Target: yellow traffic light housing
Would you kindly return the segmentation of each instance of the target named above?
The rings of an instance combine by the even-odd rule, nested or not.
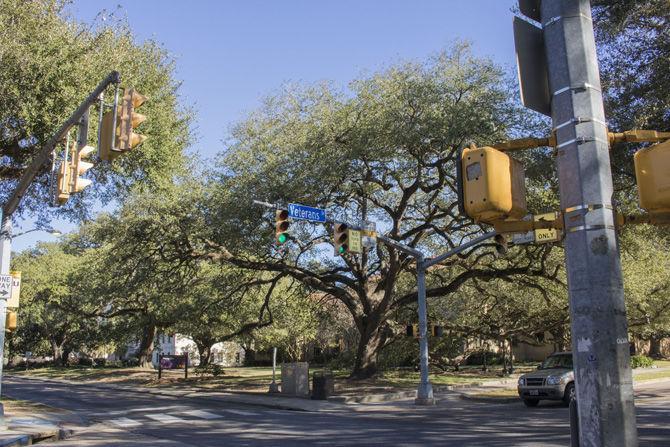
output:
[[[5,331],[8,332],[12,332],[16,330],[17,328],[17,312],[11,311],[7,311],[6,316],[5,327]]]
[[[634,156],[634,160],[640,207],[648,211],[651,215],[664,214],[670,214],[670,140],[637,151]]]
[[[420,337],[419,330],[419,325],[417,324],[406,325],[406,335],[409,337],[418,338]]]
[[[348,239],[349,239],[348,226],[346,223],[334,223],[334,234],[333,238],[335,255],[342,255],[348,252],[349,248]]]
[[[280,245],[285,243],[288,239],[288,234],[287,232],[290,225],[288,220],[289,214],[287,210],[276,210],[275,217],[275,239],[276,243]]]
[[[476,221],[488,223],[509,218],[516,219],[522,219],[527,213],[526,207],[524,170],[522,164],[505,153],[491,147],[478,148],[473,145],[469,148],[461,149],[457,166],[459,205],[460,211]]]
[[[107,161],[111,161],[124,152],[132,149],[146,140],[146,136],[134,133],[134,129],[146,120],[146,116],[133,111],[141,106],[147,99],[134,89],[125,89],[117,111],[116,120],[116,127],[114,121],[114,111],[105,112],[101,123],[100,140],[99,144],[100,150],[100,158]]]
[[[83,161],[84,158],[88,158],[95,150],[95,148],[87,145],[77,151],[77,152],[74,156],[74,160],[71,164],[70,183],[69,193],[81,192],[85,187],[89,186],[93,181],[79,177],[95,165],[89,162]]]
[[[56,194],[56,200],[59,205],[63,205],[69,199],[70,193],[70,177],[71,173],[70,164],[68,160],[63,160],[59,168],[57,178],[57,182],[55,196]]]

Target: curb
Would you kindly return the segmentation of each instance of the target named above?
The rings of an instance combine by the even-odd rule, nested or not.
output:
[[[373,403],[386,402],[396,400],[412,398],[416,398],[416,390],[409,391],[405,391],[392,393],[376,394],[352,396],[332,396],[327,399],[330,402],[347,404],[358,403]]]
[[[305,399],[306,405],[292,404],[284,402],[257,402],[244,397],[252,397],[256,399],[271,399],[275,396],[268,394],[260,394],[255,396],[251,393],[242,392],[238,393],[226,391],[221,393],[227,393],[221,396],[211,396],[203,395],[204,389],[192,388],[187,388],[180,390],[169,390],[149,389],[145,387],[136,387],[132,388],[118,385],[108,384],[97,384],[50,378],[40,378],[25,376],[11,376],[18,379],[25,379],[42,382],[52,382],[69,385],[74,385],[107,390],[113,390],[134,393],[150,394],[154,395],[192,398],[196,398],[208,401],[219,401],[224,400],[235,403],[258,407],[297,411],[316,412],[324,410],[320,408],[305,408],[311,400]],[[330,405],[338,405],[334,401]]]
[[[457,393],[460,399],[474,401],[492,403],[509,404],[513,403],[520,402],[520,397],[490,397],[473,395],[465,393]]]
[[[55,429],[53,430],[47,430],[34,433],[16,434],[15,436],[8,439],[0,439],[0,447],[10,447],[25,446],[34,444],[45,441],[54,441],[63,440],[71,436],[74,432],[68,429]],[[20,429],[15,431],[21,432],[20,427],[16,427]]]

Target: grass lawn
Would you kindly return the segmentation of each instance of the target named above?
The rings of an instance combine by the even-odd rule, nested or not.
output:
[[[511,397],[518,398],[519,396],[516,388],[494,388],[494,389],[473,393],[472,396],[481,397],[503,398],[507,398]]]
[[[266,392],[272,379],[272,367],[232,367],[222,368],[223,373],[217,377],[196,374],[195,368],[189,368],[189,379],[184,379],[182,370],[171,370],[163,371],[163,378],[158,382],[157,370],[138,368],[49,367],[29,370],[8,370],[10,374],[88,382],[164,387],[169,386],[196,386],[208,389]],[[420,379],[419,372],[411,369],[390,369],[382,372],[372,379],[352,381],[347,379],[349,370],[333,370],[337,391],[341,393],[372,393],[415,388]],[[484,373],[479,366],[467,366],[456,372],[447,372],[431,371],[431,381],[435,386],[446,385],[474,384],[489,380],[500,379],[498,366]],[[516,371],[521,372],[532,369],[523,365]],[[321,371],[321,367],[312,367],[310,371]],[[276,380],[280,382],[280,371],[278,367]]]
[[[0,401],[3,405],[6,414],[14,416],[24,414],[34,414],[40,412],[54,412],[65,411],[34,402],[23,400],[17,400],[4,396]]]
[[[670,370],[659,370],[661,371],[648,370],[648,371],[637,374],[633,376],[634,381],[639,382],[650,380],[666,378],[670,378]]]
[[[654,363],[654,365],[660,368],[670,368],[670,360],[655,360]]]

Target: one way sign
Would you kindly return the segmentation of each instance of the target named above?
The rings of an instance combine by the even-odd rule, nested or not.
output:
[[[12,275],[0,275],[0,299],[4,299],[6,300],[10,297],[12,285]]]

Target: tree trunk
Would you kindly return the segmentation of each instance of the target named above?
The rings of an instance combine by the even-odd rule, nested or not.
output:
[[[211,345],[205,344],[207,343],[201,344],[196,341],[196,345],[197,347],[200,360],[199,366],[206,366],[210,364],[211,356]]]
[[[357,349],[355,363],[353,370],[350,376],[353,379],[364,379],[369,378],[376,374],[378,370],[377,363],[379,353],[383,347],[386,337],[381,324],[368,321],[362,323],[359,327],[360,337]]]
[[[156,335],[157,330],[155,325],[146,325],[143,331],[141,339],[137,354],[138,355],[139,365],[141,367],[148,368],[151,364],[151,357],[153,352],[154,342]]]
[[[59,343],[54,340],[51,340],[52,355],[53,355],[54,362],[56,366],[63,366],[63,343]]]
[[[662,336],[652,335],[649,340],[650,342],[648,356],[654,358],[662,358],[661,347],[661,342],[663,338]]]
[[[67,366],[68,365],[69,355],[71,354],[72,350],[67,348],[63,348],[62,350],[61,359],[62,357],[61,363],[63,366]]]

